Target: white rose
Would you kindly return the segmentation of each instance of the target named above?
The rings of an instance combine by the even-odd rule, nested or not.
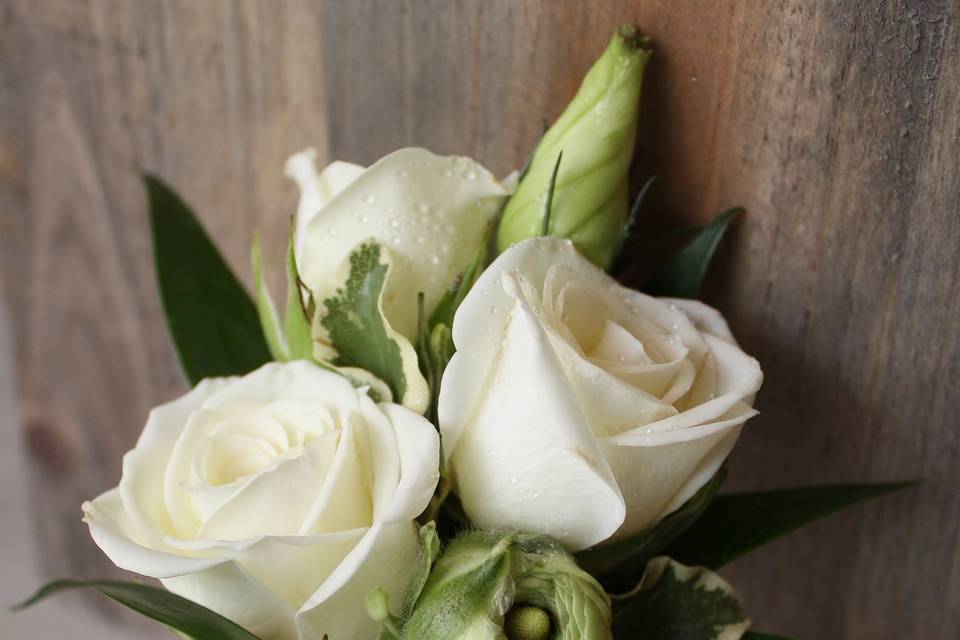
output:
[[[269,364],[241,378],[207,379],[183,397],[154,409],[135,448],[124,457],[120,485],[82,506],[95,542],[119,567],[161,580],[168,589],[215,610],[267,640],[328,637],[332,640],[376,637],[377,626],[366,614],[362,598],[372,587],[383,586],[397,603],[419,544],[414,518],[426,507],[438,479],[439,443],[435,428],[422,417],[396,404],[377,404],[339,376],[302,361],[286,364]]]
[[[301,278],[320,301],[334,292],[345,277],[348,254],[366,239],[375,238],[389,253],[392,269],[384,294],[384,314],[394,330],[412,342],[418,329],[417,293],[425,293],[425,308],[431,310],[480,246],[488,226],[504,204],[508,191],[488,170],[470,158],[457,156],[442,157],[420,148],[404,148],[387,155],[368,168],[344,162],[334,162],[318,174],[313,149],[296,154],[286,161],[286,174],[298,183],[301,193],[296,219],[295,250]]]
[[[706,305],[691,300],[659,300],[621,286],[578,253],[568,240],[536,238],[512,246],[485,271],[454,316],[453,335],[457,350],[443,377],[439,403],[439,417],[444,450],[458,495],[469,518],[480,526],[514,528],[550,534],[575,550],[645,530],[682,505],[715,474],[733,446],[743,423],[756,413],[750,406],[763,378],[757,361],[740,351],[720,314]]]

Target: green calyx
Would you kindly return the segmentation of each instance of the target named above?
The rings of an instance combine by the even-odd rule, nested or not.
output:
[[[452,638],[477,640],[607,640],[611,638],[611,609],[609,597],[592,577],[577,566],[572,556],[558,543],[547,537],[508,532],[473,532],[458,538],[432,563],[427,580],[415,579],[414,592],[398,618],[389,616],[379,594],[368,598],[368,609],[373,617],[384,623],[380,638],[438,640]],[[429,556],[434,547],[429,543],[423,556]]]
[[[498,230],[497,249],[501,253],[512,244],[528,238],[546,235],[571,239],[581,253],[603,268],[608,268],[620,243],[628,212],[628,174],[634,146],[642,78],[650,53],[646,40],[633,27],[623,26],[615,33],[607,48],[587,74],[577,94],[538,145],[527,171],[507,205]],[[561,152],[562,164],[554,175]]]

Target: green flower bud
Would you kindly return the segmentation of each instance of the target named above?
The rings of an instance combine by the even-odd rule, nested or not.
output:
[[[515,193],[506,206],[498,231],[497,250],[501,253],[514,243],[544,234],[571,239],[581,253],[602,268],[608,268],[620,243],[628,212],[628,172],[634,146],[642,78],[650,52],[646,47],[647,39],[639,36],[633,27],[623,26],[616,32],[606,50],[586,75],[577,94],[560,117],[543,137]],[[562,151],[562,155],[549,214],[549,223],[545,225],[551,178]]]
[[[523,534],[474,532],[457,539],[441,554],[405,620],[398,622],[399,632],[392,636],[403,639],[442,640],[454,639],[499,640],[602,640],[612,638],[610,600],[600,585],[588,574],[578,567],[571,555],[558,543],[547,537]]]

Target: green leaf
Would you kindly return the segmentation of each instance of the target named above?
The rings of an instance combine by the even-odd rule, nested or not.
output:
[[[471,260],[456,278],[436,305],[430,317],[428,327],[431,331],[436,325],[441,324],[451,328],[454,316],[461,303],[482,273],[488,262],[491,252],[490,242],[493,235],[494,226],[492,223],[487,229]]]
[[[644,184],[636,197],[630,210],[619,241],[612,267],[610,268],[611,274],[622,269],[627,258],[624,249],[634,231],[640,210],[652,186],[657,180],[657,176],[651,176]]]
[[[382,307],[383,288],[390,268],[388,257],[376,242],[368,241],[355,248],[349,256],[349,272],[345,282],[332,297],[325,299],[317,310],[318,325],[325,333],[325,342],[335,351],[335,365],[357,367],[368,371],[388,385],[395,400],[402,400],[403,405],[420,412],[426,410],[429,400],[429,388],[418,368],[417,355],[409,341],[392,329],[383,314]]]
[[[753,549],[784,535],[804,525],[859,502],[912,486],[915,482],[831,485],[718,496],[710,505],[696,524],[666,547],[665,553],[687,564],[718,568]]]
[[[744,210],[738,207],[729,209],[718,216],[708,225],[700,230],[690,243],[658,270],[643,289],[652,295],[685,298],[696,298],[703,278],[718,245],[731,221]]]
[[[665,556],[650,561],[641,584],[631,593],[614,601],[613,631],[616,638],[642,638],[646,640],[733,640],[741,637],[749,623],[732,588],[718,576],[706,569],[685,567]]]
[[[89,587],[143,615],[166,625],[190,638],[197,640],[259,640],[256,636],[224,617],[198,604],[160,588],[136,583],[116,581],[95,581],[59,580],[46,585],[24,602],[16,606],[14,610],[26,608],[51,595],[69,589]]]
[[[262,267],[262,255],[260,241],[258,235],[254,240],[251,247],[251,264],[254,275],[256,296],[256,306],[261,326],[266,343],[273,359],[281,362],[289,360],[289,354],[274,301],[266,284]]]
[[[549,182],[544,209],[542,224],[541,236],[550,236],[550,224],[557,179],[559,168],[563,154],[562,149],[558,154]]]
[[[305,303],[296,261],[293,232],[291,231],[286,254],[287,294],[286,308],[284,319],[284,336],[291,360],[305,359],[309,360],[313,359],[313,342],[311,332],[310,310]]]
[[[723,466],[700,490],[677,510],[666,517],[651,529],[630,538],[585,550],[575,554],[579,565],[596,577],[609,593],[623,593],[634,587],[642,578],[648,562],[662,551],[673,540],[694,524],[715,497],[726,476],[726,470]]]
[[[255,305],[216,249],[191,211],[173,191],[157,178],[147,174],[144,178],[148,197],[158,287],[175,348],[187,378],[193,384],[207,377],[244,374],[271,360]]]

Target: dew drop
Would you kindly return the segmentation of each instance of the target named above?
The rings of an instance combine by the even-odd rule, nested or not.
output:
[[[515,476],[510,476],[509,479],[510,484],[512,484],[514,485],[518,483],[518,478]]]
[[[369,195],[364,196],[363,201],[367,204],[371,205],[376,203],[376,197],[371,194],[367,194]]]
[[[431,263],[434,265],[438,265],[440,261],[440,258],[436,255],[432,255],[430,259]]]
[[[476,172],[472,170],[469,170],[464,173],[463,177],[468,181],[475,181],[477,177],[477,176]]]
[[[453,175],[453,171],[449,169],[448,169],[443,172],[444,177],[449,178],[451,178]]]
[[[362,215],[360,219],[362,223],[369,223],[369,217],[365,215]]]

